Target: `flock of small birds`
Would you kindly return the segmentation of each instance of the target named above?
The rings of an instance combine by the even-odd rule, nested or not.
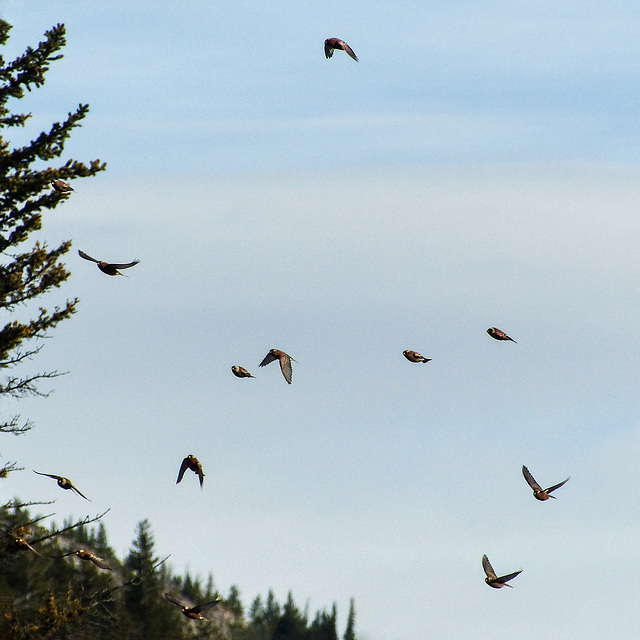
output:
[[[258,367],[264,367],[278,360],[282,375],[288,384],[292,384],[292,362],[298,362],[284,351],[272,348],[260,363]],[[210,602],[189,606],[165,592],[165,599],[181,608],[182,615],[194,620],[206,619],[202,613],[214,607],[221,601],[220,596]],[[496,589],[513,586],[508,583],[521,573],[522,569],[500,576],[496,574],[487,556],[483,555],[482,566],[486,575],[485,581],[488,586]],[[110,276],[124,275],[120,270],[132,268],[139,263],[138,259],[124,263],[112,263],[96,259],[79,249],[79,256],[85,260],[96,263],[101,272]],[[536,481],[526,466],[522,466],[522,473],[536,500],[543,501],[556,497],[550,494],[567,483],[569,478],[546,489],[542,488]],[[202,464],[193,454],[189,454],[182,461],[179,468],[176,484],[181,482],[187,470],[192,471],[198,478],[202,489],[205,475]],[[336,50],[342,50],[355,61],[360,61],[352,48],[344,41],[338,38],[327,38],[324,43],[324,51],[327,59],[331,58]],[[111,570],[107,563],[88,550],[78,549],[57,557],[62,558],[72,555],[82,560],[87,561],[104,570]],[[59,475],[39,472],[34,470],[35,473],[54,479],[60,488],[74,492],[86,500],[90,500],[78,490],[68,478]],[[11,539],[16,550],[26,550],[42,557],[24,538],[11,532],[4,531]],[[427,363],[432,360],[413,350],[405,350],[402,355],[411,363]],[[75,190],[63,180],[57,179],[50,183],[54,190],[67,196]],[[488,335],[498,341],[516,341],[499,328],[492,327],[487,330]],[[245,368],[235,364],[231,369],[233,374],[239,378],[256,378]]]

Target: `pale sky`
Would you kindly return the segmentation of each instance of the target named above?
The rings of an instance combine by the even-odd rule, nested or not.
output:
[[[140,519],[150,518],[159,556],[169,555],[174,573],[212,574],[222,593],[237,583],[245,606],[272,587],[281,601],[289,592],[312,612],[338,603],[340,635],[353,596],[360,640],[476,640],[490,635],[528,640],[629,640],[637,638],[640,507],[635,469],[640,452],[638,220],[640,11],[634,3],[534,3],[326,2],[310,7],[295,3],[87,3],[6,1],[1,14],[15,26],[5,57],[19,54],[58,21],[68,25],[65,58],[53,65],[45,86],[13,106],[34,114],[27,140],[86,101],[92,111],[67,146],[66,158],[106,160],[108,171],[92,180],[76,180],[70,201],[46,217],[42,237],[50,244],[73,239],[67,263],[74,276],[48,303],[79,296],[78,314],[55,330],[28,369],[69,371],[45,387],[50,398],[20,401],[10,408],[37,422],[30,434],[5,440],[1,454],[26,468],[2,483],[4,495],[55,500],[58,520],[111,510],[104,520],[111,544],[124,557]],[[108,261],[142,260],[122,278],[110,278],[77,256],[77,248]],[[524,463],[544,487],[572,477],[550,502],[536,502],[520,471]],[[484,585],[483,552],[500,574],[524,568],[510,589],[494,590]],[[272,346],[293,355],[293,385],[287,385],[276,365],[257,367]],[[202,461],[206,477],[202,492],[193,475],[174,485],[181,459],[191,452]],[[63,492],[30,469],[69,476],[93,503]],[[345,39],[358,54],[359,64],[340,51],[326,61],[322,42],[331,35]],[[485,332],[492,325],[507,331],[519,344],[494,342]],[[434,359],[426,365],[405,361],[405,348]],[[236,363],[257,377],[239,381],[229,370]]]

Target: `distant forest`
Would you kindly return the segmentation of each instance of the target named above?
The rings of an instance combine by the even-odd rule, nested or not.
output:
[[[330,611],[318,611],[312,618],[296,606],[290,592],[285,603],[278,602],[271,590],[265,597],[257,595],[247,609],[241,601],[238,587],[232,585],[226,597],[218,593],[210,573],[205,583],[187,573],[183,576],[173,575],[165,562],[155,555],[153,535],[148,520],[143,520],[137,525],[136,536],[126,557],[120,560],[109,545],[104,525],[97,518],[48,526],[40,524],[45,517],[31,517],[28,506],[14,500],[0,507],[0,528],[3,538],[0,546],[0,639],[5,640],[172,640],[201,639],[258,640],[338,640],[335,603]],[[178,602],[188,608],[198,604],[212,602],[219,598],[221,602],[202,612],[207,620],[193,620],[183,615]],[[352,599],[343,640],[355,640],[355,613]]]

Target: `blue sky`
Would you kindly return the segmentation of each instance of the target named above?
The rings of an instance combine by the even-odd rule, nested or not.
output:
[[[610,7],[600,3],[379,3],[263,6],[116,2],[104,7],[8,1],[2,13],[15,27],[6,55],[19,53],[58,21],[69,28],[65,58],[53,66],[44,88],[28,96],[20,107],[35,113],[29,138],[85,101],[92,112],[66,148],[72,158],[107,160],[108,172],[93,180],[76,181],[74,195],[46,221],[42,236],[51,244],[70,237],[75,244],[67,262],[74,275],[51,302],[78,295],[79,313],[54,333],[32,366],[70,372],[51,383],[52,396],[15,404],[37,427],[26,436],[9,440],[1,451],[27,468],[2,483],[8,494],[57,500],[58,517],[87,514],[85,502],[63,494],[29,469],[68,475],[93,500],[90,513],[111,507],[104,521],[117,552],[125,554],[139,519],[150,518],[160,556],[170,553],[173,570],[213,575],[220,590],[237,583],[245,604],[272,587],[282,601],[289,590],[313,611],[337,602],[342,632],[350,596],[355,598],[360,640],[415,640],[442,636],[471,640],[491,634],[529,639],[632,639],[637,635],[638,510],[635,467],[640,447],[638,280],[638,8],[629,2]],[[127,278],[109,278],[76,256],[76,248],[112,261],[142,260]],[[524,569],[511,590],[492,591],[483,582],[481,555],[487,553],[497,571]],[[552,502],[535,502],[520,472],[522,463],[546,486],[573,477]],[[177,468],[187,452],[199,456],[207,473],[203,492],[190,477],[175,487]],[[298,359],[289,387],[274,364],[260,370],[257,365],[272,346]],[[345,38],[360,57],[358,65],[340,52],[326,61],[321,44],[330,35]],[[494,342],[484,331],[492,325],[506,330],[519,344]],[[402,358],[403,349],[416,349],[434,361],[416,366]],[[242,364],[258,378],[238,381],[229,370]]]

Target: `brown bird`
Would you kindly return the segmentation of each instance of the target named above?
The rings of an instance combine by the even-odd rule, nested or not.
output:
[[[232,371],[235,376],[239,378],[255,378],[255,376],[251,375],[244,367],[238,366],[232,366]]]
[[[85,499],[91,501],[76,488],[68,478],[53,474],[41,473],[34,470],[34,472],[40,475],[46,476],[57,480],[58,486],[66,490],[72,490]]]
[[[487,332],[490,336],[497,340],[506,341],[511,341],[515,343],[517,342],[514,340],[501,330],[495,327],[492,327],[487,330]]]
[[[78,253],[83,259],[97,263],[98,268],[104,273],[111,276],[122,275],[125,274],[120,273],[119,269],[124,269],[132,267],[141,262],[137,259],[129,263],[109,263],[97,260],[91,257],[83,251],[79,250]]]
[[[202,466],[198,459],[190,453],[188,456],[184,458],[181,464],[176,484],[180,483],[183,478],[185,471],[189,469],[198,475],[200,483],[202,489],[204,479],[204,475]]]
[[[432,359],[426,358],[419,353],[414,351],[408,350],[404,350],[403,355],[410,361],[416,363],[421,362],[426,363]]]
[[[292,368],[291,361],[297,362],[297,361],[282,351],[272,348],[259,365],[261,367],[265,366],[276,360],[279,360],[281,370],[284,377],[288,384],[292,384]]]
[[[74,555],[82,560],[89,561],[101,569],[107,570],[111,571],[111,567],[105,561],[94,554],[90,551],[83,549],[78,550],[67,553],[60,556],[55,556],[58,558],[62,558]]]
[[[487,556],[483,554],[482,561],[482,565],[487,577],[485,579],[486,584],[493,588],[499,589],[505,586],[511,587],[513,586],[506,583],[514,578],[522,572],[522,568],[510,574],[498,577],[492,567]]]
[[[523,475],[528,484],[532,488],[534,497],[538,500],[545,501],[551,498],[556,498],[551,493],[565,484],[570,478],[570,477],[559,483],[544,490],[536,481],[526,466],[522,465],[522,471]]]
[[[66,182],[60,179],[56,179],[51,182],[51,185],[54,190],[61,193],[67,193],[75,190]]]
[[[42,557],[25,539],[14,535],[8,531],[5,531],[5,534],[10,537],[15,551],[30,551],[39,557]]]
[[[172,597],[172,596],[164,592],[164,596],[167,600],[180,607],[182,614],[191,619],[206,619],[201,612],[209,609],[215,607],[218,603],[222,601],[222,598],[218,597],[213,601],[196,605],[192,607],[190,607]]]
[[[334,50],[338,49],[344,51],[353,59],[358,63],[358,59],[355,53],[347,43],[342,40],[338,38],[329,38],[325,40],[324,47],[325,55],[327,59],[332,57]]]

